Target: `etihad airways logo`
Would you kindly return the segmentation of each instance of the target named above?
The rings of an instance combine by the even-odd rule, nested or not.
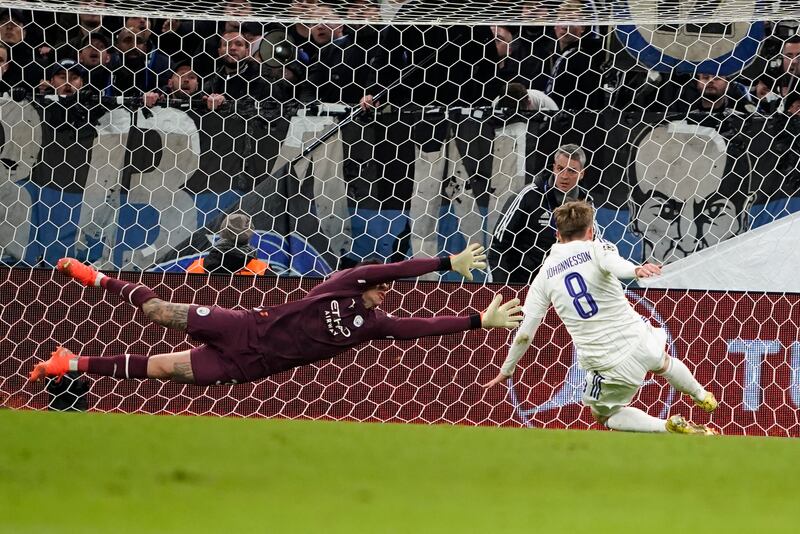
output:
[[[338,301],[334,300],[331,303],[331,309],[324,312],[326,325],[330,333],[335,337],[342,335],[345,337],[350,337],[351,331],[345,326],[342,323],[341,315]]]

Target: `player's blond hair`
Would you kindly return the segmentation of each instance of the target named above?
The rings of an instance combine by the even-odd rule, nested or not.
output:
[[[556,227],[563,241],[568,241],[580,237],[592,226],[594,218],[594,208],[588,203],[584,201],[570,201],[557,208],[554,212]]]

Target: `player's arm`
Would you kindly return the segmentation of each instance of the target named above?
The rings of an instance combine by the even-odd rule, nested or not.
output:
[[[512,328],[517,327],[522,319],[520,301],[515,298],[503,304],[501,295],[497,295],[483,313],[466,316],[447,316],[427,318],[399,318],[387,316],[383,321],[381,327],[382,336],[393,339],[415,339],[427,336],[449,334],[477,328],[491,328],[495,327]]]
[[[489,382],[481,386],[487,389],[506,380],[513,375],[518,362],[526,353],[531,344],[537,330],[544,317],[538,317],[526,316],[516,334],[509,349],[508,354],[497,376]]]
[[[509,349],[508,354],[497,376],[489,382],[483,385],[484,388],[489,388],[504,381],[513,375],[518,362],[525,354],[530,346],[538,328],[542,322],[550,303],[544,292],[544,279],[541,271],[536,277],[527,295],[524,310],[524,320],[516,333]]]
[[[619,255],[617,247],[614,244],[606,242],[597,242],[595,245],[595,252],[600,266],[604,271],[609,273],[620,279],[645,278],[660,275],[661,271],[660,266],[654,264],[648,263],[639,266],[623,258]]]
[[[477,244],[471,244],[462,252],[453,256],[437,258],[416,258],[395,263],[385,264],[366,265],[353,268],[347,275],[347,279],[353,281],[360,287],[369,287],[384,282],[389,282],[401,278],[412,278],[436,271],[453,271],[458,272],[468,280],[472,280],[471,269],[486,269],[484,247]]]

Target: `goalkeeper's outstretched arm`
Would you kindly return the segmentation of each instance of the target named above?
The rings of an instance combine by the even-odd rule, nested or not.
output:
[[[385,337],[393,339],[413,339],[433,335],[443,335],[478,328],[516,328],[522,319],[520,301],[516,298],[502,304],[502,295],[496,295],[491,304],[482,313],[469,316],[446,316],[427,318],[401,318],[387,317],[381,327],[381,332]]]
[[[449,257],[433,258],[415,258],[395,263],[366,265],[342,271],[340,280],[346,280],[358,287],[369,287],[377,284],[390,282],[400,278],[411,278],[437,271],[456,271],[469,281],[473,279],[471,269],[486,269],[486,258],[484,246],[472,243],[460,253]]]

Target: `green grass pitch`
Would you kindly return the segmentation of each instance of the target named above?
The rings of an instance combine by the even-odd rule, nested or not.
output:
[[[715,438],[602,432],[346,423],[225,418],[36,413],[0,410],[0,533],[144,533],[369,532],[543,532],[681,532],[703,534],[715,532],[800,532],[798,509],[800,441],[794,439],[729,437]]]

